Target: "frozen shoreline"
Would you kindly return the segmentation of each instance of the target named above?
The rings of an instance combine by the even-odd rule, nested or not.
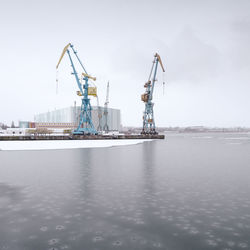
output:
[[[145,142],[146,141],[152,141],[152,139],[148,139],[142,140],[140,139],[136,140],[131,139],[127,140],[54,140],[46,141],[48,140],[40,141],[0,141],[0,151],[19,150],[40,150],[61,149],[65,149],[86,148],[92,148],[107,147],[118,146],[133,145]]]

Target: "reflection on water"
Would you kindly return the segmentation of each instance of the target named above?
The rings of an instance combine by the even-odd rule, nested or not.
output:
[[[45,249],[146,249],[173,249],[180,250],[193,249],[249,249],[250,221],[250,172],[249,168],[250,156],[250,140],[247,135],[213,134],[174,134],[167,136],[167,140],[147,142],[138,145],[109,148],[40,151],[0,152],[0,249],[22,250]],[[232,145],[232,141],[239,143]]]

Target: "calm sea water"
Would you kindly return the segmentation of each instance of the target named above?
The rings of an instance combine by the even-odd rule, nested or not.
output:
[[[193,250],[210,249],[250,249],[250,134],[168,134],[165,140],[154,141],[136,145],[107,148],[31,151],[0,151],[0,249],[21,250],[72,249],[76,250],[145,249]]]

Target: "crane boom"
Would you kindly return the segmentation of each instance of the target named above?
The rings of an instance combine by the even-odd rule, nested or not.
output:
[[[162,71],[165,72],[165,70],[163,66],[162,61],[159,54],[157,53],[156,52],[155,57],[157,57],[158,61],[159,61],[162,68]]]
[[[60,58],[57,64],[56,69],[58,69],[60,63],[64,55],[68,49],[68,48],[70,45],[70,43],[68,43],[64,48]]]
[[[77,54],[76,50],[75,50],[73,45],[71,43],[70,46],[76,57],[81,66],[85,73],[85,74],[89,75],[88,74],[80,59]]]
[[[80,84],[80,80],[79,78],[75,67],[71,56],[69,50],[67,50],[68,55],[70,60],[73,71],[73,73],[75,76],[76,81],[82,95],[84,95],[84,91],[83,90],[81,82]]]

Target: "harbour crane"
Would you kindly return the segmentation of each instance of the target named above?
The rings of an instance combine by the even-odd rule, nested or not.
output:
[[[155,124],[153,108],[154,104],[152,101],[153,97],[154,86],[156,81],[157,69],[159,62],[160,64],[163,72],[165,72],[160,56],[156,53],[154,56],[153,64],[150,73],[148,80],[145,84],[144,86],[146,89],[145,93],[141,95],[141,99],[145,104],[145,110],[143,114],[143,127],[141,133],[142,134],[158,134],[155,129]]]
[[[107,84],[106,99],[104,106],[104,118],[105,118],[103,130],[107,133],[109,132],[108,119],[108,112],[109,96],[109,81]]]
[[[71,43],[69,43],[64,48],[60,58],[56,67],[58,69],[60,63],[62,59],[66,52],[68,54],[73,72],[72,74],[74,75],[79,89],[79,91],[77,91],[77,95],[82,97],[82,101],[81,105],[79,122],[78,127],[74,130],[73,134],[79,134],[77,135],[88,134],[97,134],[97,132],[93,125],[91,112],[92,108],[90,102],[89,96],[97,96],[97,92],[96,87],[90,87],[89,84],[89,79],[90,79],[94,81],[97,79],[94,77],[89,75],[83,65],[79,57],[78,56],[76,51]],[[74,65],[70,50],[71,50],[77,59],[81,66],[84,72],[79,76]],[[84,84],[81,83],[81,80],[84,80]]]
[[[102,117],[102,113],[101,108],[99,102],[99,98],[97,94],[96,99],[97,97],[97,101],[98,115],[98,122],[97,131],[102,131],[101,121]]]

